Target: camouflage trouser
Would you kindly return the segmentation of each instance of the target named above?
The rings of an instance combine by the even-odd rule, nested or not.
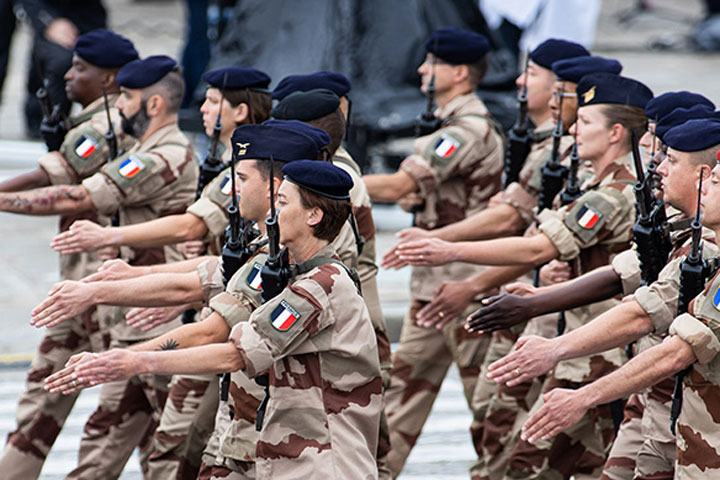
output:
[[[147,462],[152,449],[152,438],[159,421],[167,396],[171,377],[162,375],[138,375],[127,380],[103,384],[101,388],[99,406],[86,422],[79,452],[78,467],[68,475],[67,479],[101,479],[106,480],[118,478],[136,445],[140,450],[140,461],[144,474],[148,471]],[[114,342],[113,347],[126,347],[128,343]]]
[[[153,450],[148,463],[149,471],[145,479],[160,480],[194,480],[197,476],[202,459],[203,452],[214,427],[219,393],[217,374],[198,376],[174,376],[159,425],[155,432]]]
[[[25,390],[20,398],[16,412],[17,428],[9,434],[7,444],[0,459],[0,470],[2,478],[29,480],[38,478],[46,457],[58,435],[79,394],[68,395],[50,394],[43,389],[45,377],[63,368],[68,359],[74,354],[83,351],[104,351],[109,344],[109,336],[100,330],[94,308],[81,316],[66,321],[54,327],[48,328],[28,371]]]
[[[614,442],[604,466],[602,480],[632,480],[635,474],[636,462],[636,456],[642,445],[644,440],[642,433],[642,417],[645,407],[642,395],[633,394],[629,398],[624,409],[624,417]]]
[[[223,461],[222,465],[217,465],[216,456],[204,454],[197,480],[218,480],[222,479],[229,480],[253,480],[256,478],[254,462],[241,462],[226,458]]]
[[[418,438],[450,365],[454,362],[459,370],[465,395],[469,406],[489,340],[489,336],[472,334],[464,330],[463,325],[467,315],[478,308],[478,304],[471,304],[464,313],[451,321],[441,331],[434,328],[420,328],[414,324],[415,313],[426,304],[413,300],[408,316],[404,320],[399,346],[393,357],[391,386],[385,394],[387,418],[390,431],[391,450],[388,456],[388,463],[394,477],[399,475],[410,452]]]
[[[637,462],[634,479],[639,480],[672,480],[675,476],[676,442],[664,442],[648,438],[645,438],[637,455]],[[677,478],[682,478],[679,474]]]
[[[568,479],[574,475],[575,479],[588,478],[598,478],[601,474],[606,458],[615,437],[613,421],[609,405],[605,404],[589,410],[577,424],[548,440],[539,440],[532,444],[520,439],[520,431],[515,434],[515,446],[510,456],[505,479]],[[543,387],[543,394],[555,388],[578,388],[583,385],[556,379],[550,374]],[[530,415],[544,404],[540,396],[531,410]]]

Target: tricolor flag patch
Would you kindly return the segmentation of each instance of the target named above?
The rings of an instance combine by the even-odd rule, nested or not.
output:
[[[579,225],[583,228],[588,229],[592,229],[602,217],[600,213],[589,205],[586,202],[577,214],[577,220]]]
[[[262,277],[261,275],[262,265],[256,262],[253,266],[250,272],[246,277],[246,281],[250,288],[258,291],[262,291]]]
[[[142,171],[146,166],[138,159],[134,156],[130,156],[124,161],[120,164],[119,171],[120,175],[124,177],[129,179],[134,177]]]
[[[232,191],[232,184],[230,174],[228,173],[223,180],[221,184],[220,189],[221,193],[225,195],[230,195]]]
[[[720,311],[720,286],[718,286],[713,296],[712,301],[713,305],[716,309]]]
[[[94,139],[84,134],[78,141],[75,146],[75,153],[81,158],[87,158],[91,155],[96,151],[98,146]]]
[[[286,331],[291,328],[294,324],[301,316],[293,307],[284,300],[282,300],[278,306],[272,311],[270,320],[274,328],[280,331]]]
[[[437,141],[435,145],[434,150],[435,155],[441,158],[449,158],[456,152],[460,145],[459,141],[449,135],[443,134]]]

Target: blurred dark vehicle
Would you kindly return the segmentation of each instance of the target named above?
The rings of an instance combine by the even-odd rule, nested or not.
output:
[[[424,57],[424,42],[435,29],[448,26],[477,31],[489,37],[493,48],[490,69],[478,93],[496,118],[508,129],[515,119],[517,108],[514,81],[517,75],[517,60],[488,27],[474,0],[305,0],[237,0],[231,16],[213,48],[208,70],[229,65],[253,66],[267,72],[273,80],[272,87],[286,75],[324,70],[342,72],[350,78],[353,88],[349,95],[351,102],[351,118],[346,147],[365,170],[395,169],[411,147],[414,120],[425,108],[426,100],[419,90],[420,80],[416,70]],[[183,114],[185,129],[198,122],[187,121],[197,113],[197,106]],[[200,85],[194,94],[200,101],[204,94],[204,85]]]

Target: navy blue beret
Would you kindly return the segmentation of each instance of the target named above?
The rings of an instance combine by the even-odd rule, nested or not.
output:
[[[261,71],[251,67],[226,67],[204,73],[203,80],[207,82],[211,87],[222,89],[225,82],[225,89],[267,89],[271,80],[268,75]]]
[[[341,200],[350,198],[350,190],[354,184],[350,175],[340,168],[328,162],[324,162],[308,160],[301,160],[285,165],[282,170],[285,179],[295,184],[300,187],[320,195],[333,199]]]
[[[297,121],[276,121],[272,123],[268,122],[259,125],[255,124],[242,125],[235,129],[231,139],[234,159],[239,160],[254,160],[263,159],[268,160],[272,157],[275,161],[289,162],[301,159],[317,159],[320,155],[320,149],[329,143],[329,138],[326,132]]]
[[[644,109],[648,101],[653,98],[652,92],[647,86],[636,80],[605,72],[599,72],[586,75],[579,81],[576,90],[578,97],[578,106],[581,107],[586,105],[599,104],[619,104],[633,106]]]
[[[664,143],[669,147],[682,152],[693,152],[703,150],[720,144],[720,121],[714,118],[704,118],[700,119],[693,119],[672,128],[664,135]]]
[[[677,108],[671,112],[666,114],[659,119],[655,127],[655,135],[665,144],[665,134],[673,128],[682,124],[692,119],[705,119],[713,117],[714,113],[713,109],[703,104],[699,104],[688,108]]]
[[[473,63],[479,60],[487,54],[490,48],[487,38],[479,33],[447,27],[435,31],[425,43],[425,48],[427,52],[431,53],[445,62],[452,64],[464,64]]]
[[[315,120],[336,111],[339,107],[340,103],[339,97],[329,90],[323,89],[317,89],[304,92],[295,92],[289,95],[279,102],[271,112],[272,117],[278,119],[291,119],[305,121]]]
[[[329,90],[333,92],[339,97],[345,96],[351,89],[351,84],[348,78],[343,74],[336,72],[319,71],[315,73],[302,75],[290,75],[283,78],[273,90],[272,95],[273,99],[281,100],[290,94],[297,91],[307,91],[321,88]]]
[[[120,86],[132,89],[139,89],[144,88],[157,82],[170,72],[179,69],[179,66],[175,60],[167,56],[161,55],[157,55],[135,60],[123,66],[118,73],[117,78],[117,82]]]
[[[589,56],[590,52],[586,48],[579,44],[571,41],[551,38],[543,42],[534,49],[530,54],[530,59],[536,64],[547,69],[551,69],[554,62],[561,60],[583,56]]]
[[[610,59],[598,56],[581,56],[557,61],[552,64],[552,70],[557,76],[559,81],[568,81],[576,83],[584,76],[591,73],[601,72],[605,72],[618,75],[622,70],[622,65],[616,59]]]
[[[116,33],[106,29],[96,29],[79,36],[76,42],[73,50],[76,55],[93,65],[103,68],[116,68],[124,65],[131,61],[138,59],[138,53],[130,40]]]
[[[678,91],[676,92],[667,92],[660,95],[649,101],[645,108],[646,115],[650,121],[660,121],[661,118],[678,108],[689,108],[698,105],[704,105],[713,110],[716,108],[712,101],[702,95],[686,91]]]

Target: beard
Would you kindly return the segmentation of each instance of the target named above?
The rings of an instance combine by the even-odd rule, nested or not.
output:
[[[129,118],[124,115],[122,111],[119,112],[121,119],[121,129],[127,134],[135,138],[141,138],[146,131],[150,123],[150,119],[146,111],[146,102],[142,101],[139,110]]]

